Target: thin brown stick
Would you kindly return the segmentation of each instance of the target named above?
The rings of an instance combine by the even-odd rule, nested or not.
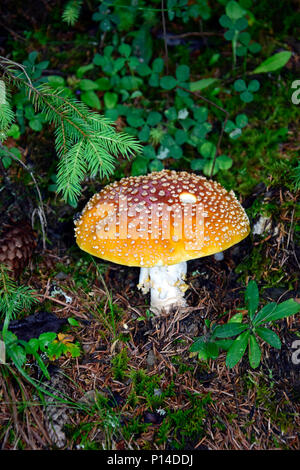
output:
[[[165,49],[165,53],[166,69],[167,75],[169,72],[169,66],[168,68],[169,62],[168,52],[167,37],[166,26],[165,15],[164,4],[164,0],[162,0],[161,3],[162,22],[163,30],[164,43]]]
[[[168,39],[182,39],[188,37],[200,37],[219,36],[223,36],[223,33],[219,32],[189,32],[185,33],[176,35],[168,35]]]

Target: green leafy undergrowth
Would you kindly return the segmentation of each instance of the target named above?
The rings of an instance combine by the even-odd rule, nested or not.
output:
[[[43,333],[37,338],[32,338],[27,342],[18,338],[16,335],[9,331],[5,334],[5,348],[6,354],[5,363],[11,361],[20,369],[24,367],[30,356],[34,358],[45,376],[50,379],[46,366],[41,356],[43,352],[47,358],[52,361],[64,355],[74,358],[79,356],[81,352],[79,342],[74,343],[72,338],[60,333],[48,332]]]
[[[198,338],[190,348],[191,352],[197,353],[200,360],[215,359],[218,357],[220,350],[226,350],[226,365],[230,368],[234,367],[242,358],[247,351],[249,362],[252,368],[257,368],[261,362],[262,352],[260,342],[263,341],[277,349],[281,349],[281,342],[279,336],[271,329],[267,326],[272,323],[287,317],[294,315],[300,311],[300,304],[292,299],[287,300],[278,304],[274,302],[265,305],[262,309],[258,311],[259,303],[259,292],[256,282],[251,280],[248,284],[245,293],[245,300],[247,312],[246,320],[240,312],[234,316],[224,325],[211,324],[206,322],[209,329],[208,334]]]

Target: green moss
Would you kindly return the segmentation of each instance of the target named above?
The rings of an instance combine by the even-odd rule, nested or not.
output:
[[[256,279],[260,279],[264,270],[264,250],[262,245],[254,246],[250,254],[236,267],[235,272],[240,274],[240,278],[244,283],[246,279],[250,274]]]
[[[76,445],[77,449],[88,450],[100,450],[100,443],[96,441],[93,442],[90,436],[90,434],[95,426],[95,422],[89,422],[87,423],[78,423],[74,426],[67,424],[65,427],[66,434],[68,438],[72,441],[74,445]]]
[[[252,250],[240,264],[236,267],[235,272],[240,275],[239,282],[246,284],[247,278],[250,276],[258,280],[263,279],[264,282],[263,289],[274,287],[286,287],[289,289],[293,290],[294,284],[297,280],[296,273],[292,274],[288,273],[285,268],[276,263],[272,269],[270,269],[270,260],[267,254],[264,244],[254,245]]]
[[[187,372],[193,372],[194,368],[194,365],[183,362],[183,360],[181,356],[173,356],[171,360],[172,360],[172,364],[176,367],[177,367],[177,372],[180,376],[181,375]]]
[[[244,112],[249,116],[249,125],[244,129],[241,137],[234,141],[225,136],[222,143],[222,152],[229,154],[235,163],[230,170],[219,172],[216,176],[217,180],[227,188],[231,188],[243,195],[248,195],[258,183],[263,182],[268,186],[286,186],[289,190],[294,188],[293,174],[297,164],[298,157],[296,148],[287,146],[286,150],[282,153],[282,144],[295,139],[299,125],[299,111],[297,106],[291,105],[291,96],[290,84],[293,80],[279,78],[276,82],[269,80],[261,82],[262,87],[260,91],[261,96],[273,97],[269,100],[261,101],[259,107],[254,101],[242,109],[239,98],[232,94],[230,100],[226,99],[226,108],[230,114],[230,119],[239,113]]]
[[[132,389],[130,394],[128,398],[129,403],[133,406],[136,406],[138,404],[146,403],[150,409],[155,410],[163,405],[166,398],[169,397],[174,396],[175,394],[173,381],[170,382],[167,387],[164,388],[160,385],[163,377],[156,374],[149,377],[144,370],[140,369],[140,370],[130,372],[130,377],[132,381]]]
[[[139,435],[143,432],[145,432],[150,425],[150,423],[147,423],[143,422],[140,416],[136,416],[138,417],[135,417],[124,425],[122,428],[122,434],[126,440],[130,441],[132,439],[133,435],[134,437]]]
[[[285,398],[279,402],[277,397],[276,399],[275,391],[271,389],[268,384],[261,381],[258,385],[256,391],[257,402],[258,406],[263,407],[268,416],[275,425],[279,426],[282,432],[286,432],[289,427],[293,427],[294,425],[295,414],[290,412],[288,409],[288,402]],[[280,403],[280,408],[278,406]]]
[[[175,410],[167,410],[167,414],[159,429],[157,436],[159,444],[165,443],[172,436],[171,444],[174,449],[185,449],[188,444],[192,444],[201,439],[205,432],[204,421],[207,414],[207,405],[212,402],[210,395],[203,395],[187,393],[188,401],[189,405]]]
[[[124,347],[116,356],[112,358],[112,374],[114,379],[119,381],[123,381],[127,375],[127,370],[129,359],[127,353],[127,349]]]
[[[254,378],[249,374],[243,378],[244,380],[244,385],[247,390],[251,389],[255,391],[256,399],[256,408],[263,410],[264,415],[270,420],[272,424],[280,428],[281,432],[285,433],[289,429],[294,429],[295,425],[295,413],[290,410],[289,402],[282,393],[280,389],[277,390],[277,384],[273,380],[271,370],[269,377],[262,373]]]

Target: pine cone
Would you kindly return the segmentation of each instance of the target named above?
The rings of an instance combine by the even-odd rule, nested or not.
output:
[[[7,225],[0,237],[0,264],[6,265],[11,272],[14,278],[18,278],[29,263],[37,243],[36,240],[36,235],[28,221],[21,221]]]

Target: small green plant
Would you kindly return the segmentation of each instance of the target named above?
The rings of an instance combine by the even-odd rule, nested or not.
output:
[[[83,0],[69,0],[65,6],[63,11],[62,20],[68,24],[72,26],[76,23],[78,19],[80,14],[80,10],[83,2]]]
[[[106,32],[110,31],[116,27],[119,24],[120,20],[119,16],[115,14],[108,8],[112,6],[112,2],[109,0],[102,0],[97,12],[93,14],[92,18],[94,21],[99,23],[99,28],[101,32]]]
[[[26,309],[28,310],[32,305],[38,302],[37,298],[35,296],[35,291],[26,286],[18,285],[14,279],[10,275],[8,268],[5,266],[0,264],[0,318],[4,318],[4,321],[2,331],[2,335],[5,336],[8,331],[8,326],[11,319],[15,319],[19,315]]]
[[[63,355],[68,355],[73,358],[80,356],[80,347],[78,343],[73,343],[68,336],[60,333],[48,332],[43,333],[37,338],[32,338],[27,342],[18,338],[16,335],[9,331],[5,335],[5,361],[2,361],[5,363],[11,360],[19,369],[23,368],[28,359],[27,355],[32,355],[35,359],[46,378],[50,378],[45,364],[41,358],[41,354],[44,353],[49,360],[53,360],[57,359]]]
[[[175,17],[178,18],[182,18],[183,23],[187,23],[191,18],[196,19],[200,17],[205,20],[209,19],[211,15],[211,10],[206,0],[197,0],[194,2],[190,2],[187,0],[167,0],[167,4],[168,20],[173,21]]]
[[[247,10],[234,0],[230,0],[226,6],[226,14],[222,15],[219,20],[220,24],[228,30],[224,34],[225,39],[232,42],[233,66],[235,67],[238,55],[239,57],[247,56],[248,52],[255,54],[261,50],[261,46],[256,42],[252,42],[250,33],[245,31],[248,27],[248,21],[246,17]],[[250,1],[247,5],[251,5]]]
[[[38,302],[35,291],[28,287],[17,284],[9,275],[8,269],[4,266],[0,264],[0,317],[3,316],[4,320],[2,328],[0,332],[0,363],[10,367],[10,363],[14,364],[18,371],[30,382],[35,386],[39,387],[33,379],[31,379],[24,367],[28,359],[28,355],[34,357],[41,370],[47,379],[51,379],[45,364],[41,357],[41,353],[44,353],[50,360],[54,360],[64,354],[68,354],[72,357],[78,357],[80,354],[80,348],[78,343],[73,343],[71,338],[66,335],[49,332],[43,333],[37,338],[32,338],[27,342],[20,339],[8,329],[11,319],[19,318],[24,310],[29,310],[32,305]]]
[[[146,314],[145,316],[141,316],[137,318],[137,321],[147,321],[151,320],[151,318],[155,317],[155,314],[148,309],[146,310]]]
[[[90,417],[93,421],[81,423],[75,425],[66,424],[68,435],[76,445],[77,448],[88,450],[107,450],[112,449],[115,441],[117,439],[123,438],[123,428],[121,424],[122,418],[119,410],[113,409],[111,399],[96,390],[95,395],[91,400],[86,403],[82,401],[80,405],[86,416]],[[95,439],[94,428],[103,430],[104,436],[104,440],[101,436],[101,440]]]
[[[290,402],[286,394],[280,388],[272,376],[272,370],[267,374],[263,373],[263,371],[255,372],[248,371],[248,373],[244,378],[247,389],[255,390],[256,402],[256,408],[263,408],[266,415],[272,424],[277,426],[281,429],[282,433],[286,433],[289,428],[293,427],[295,420],[295,416],[290,407]]]
[[[248,347],[248,357],[251,368],[257,368],[261,361],[262,352],[258,340],[262,340],[274,347],[280,350],[281,346],[281,340],[276,333],[265,325],[293,315],[300,311],[300,304],[291,299],[278,304],[274,302],[265,305],[262,309],[257,312],[259,305],[259,293],[257,285],[255,281],[251,280],[248,284],[245,293],[245,300],[248,313],[247,318],[245,323],[242,313],[238,313],[233,317],[224,325],[211,324],[207,321],[205,326],[209,327],[209,331],[207,335],[202,336],[195,341],[190,350],[198,354],[199,359],[206,360],[210,358],[215,359],[218,357],[220,349],[227,350],[226,361],[226,365],[230,368],[234,367],[242,358]]]
[[[292,54],[291,51],[282,51],[275,54],[268,58],[264,61],[257,67],[255,69],[252,73],[255,74],[268,73],[276,71],[285,66],[290,59]]]
[[[228,136],[232,139],[236,139],[242,134],[242,130],[248,123],[248,118],[246,114],[238,114],[235,119],[235,123],[231,120],[227,121],[225,126],[224,131],[230,135]]]
[[[247,86],[246,82],[242,79],[239,79],[234,82],[234,88],[239,94],[240,92],[240,98],[243,102],[248,103],[252,101],[254,97],[253,94],[254,93],[259,90],[260,86],[260,83],[256,80],[251,80]]]
[[[119,381],[123,381],[126,376],[126,373],[129,359],[127,353],[127,349],[124,347],[117,355],[112,358],[112,372],[114,379]]]

